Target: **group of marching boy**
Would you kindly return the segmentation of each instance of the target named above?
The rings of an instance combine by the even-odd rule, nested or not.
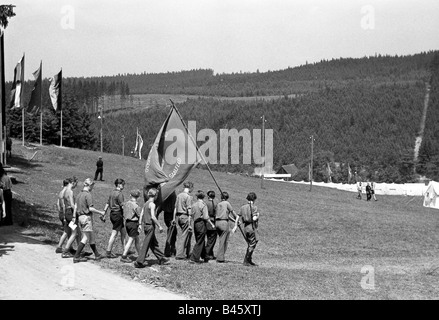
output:
[[[154,253],[160,265],[169,264],[169,257],[175,256],[175,260],[186,260],[190,263],[201,263],[215,260],[219,263],[224,263],[230,233],[240,229],[248,245],[243,264],[247,266],[257,266],[251,259],[258,240],[257,235],[259,212],[255,203],[257,196],[253,191],[246,196],[247,203],[236,213],[228,201],[229,196],[228,192],[221,192],[221,201],[216,200],[216,192],[199,190],[192,196],[194,187],[192,182],[187,181],[183,183],[184,190],[178,195],[174,192],[162,203],[157,206],[158,188],[143,189],[144,206],[140,207],[139,200],[142,193],[139,189],[130,190],[130,199],[125,201],[123,193],[125,181],[119,178],[114,181],[115,186],[102,211],[94,207],[92,192],[95,184],[94,180],[87,178],[83,183],[83,189],[74,198],[73,191],[77,185],[77,179],[73,177],[63,180],[63,188],[58,195],[57,207],[64,230],[55,253],[61,253],[63,258],[73,258],[74,263],[87,261],[89,256],[94,255],[95,260],[119,257],[112,252],[114,243],[120,234],[123,251],[120,261],[126,263],[134,262],[136,268],[147,267],[145,260],[149,249]],[[95,242],[95,225],[93,213],[99,214],[101,220],[104,224],[108,215],[112,225],[112,230],[105,254],[98,253]],[[164,230],[159,220],[160,212],[164,212],[164,221],[167,228],[167,238],[164,252],[160,249],[155,233],[156,227],[161,234]],[[137,252],[137,257],[133,257],[134,252],[129,250],[133,244]],[[85,252],[84,248],[88,243],[93,253]],[[195,244],[191,250],[192,233],[195,238]],[[177,241],[177,226],[181,231],[178,243]],[[142,231],[145,235],[142,244],[139,236]],[[218,246],[215,256],[213,249],[218,239]],[[230,231],[229,222],[233,222],[233,227]],[[72,248],[76,239],[77,249]]]

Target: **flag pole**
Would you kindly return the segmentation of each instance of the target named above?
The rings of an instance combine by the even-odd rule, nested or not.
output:
[[[24,105],[22,108],[22,146],[26,145],[25,144],[25,140],[24,133],[25,132],[24,125],[24,116],[25,118]]]
[[[60,113],[60,147],[62,147],[63,141],[63,117],[62,98],[62,67],[60,73],[61,76],[59,80],[60,81],[59,88],[59,94],[58,98],[57,103],[59,103]]]
[[[198,147],[187,126],[183,119],[178,110],[175,106],[174,102],[170,99],[172,105],[183,124],[185,128],[188,133],[188,135],[191,139],[195,146],[198,154],[200,155],[206,166],[213,180],[220,192],[221,197],[223,193],[212,172],[203,154],[200,152]],[[245,240],[248,244],[248,241],[241,227],[241,225],[238,225],[239,229]],[[234,221],[234,218],[231,218],[232,221]]]
[[[40,95],[39,99],[40,99],[40,132],[40,144],[42,147],[42,118],[43,114],[42,99],[42,81],[41,82]],[[40,64],[40,76],[42,80],[42,63],[42,61]]]
[[[6,111],[5,107],[6,102],[5,87],[5,76],[4,49],[4,29],[3,29],[1,30],[0,31],[1,34],[0,39],[0,59],[1,57],[0,65],[1,73],[0,77],[1,82],[0,86],[2,87],[0,88],[1,94],[1,109],[0,126],[0,130],[1,158],[1,162],[4,163],[5,154],[5,146],[4,141],[3,130],[4,124],[6,120]]]
[[[24,135],[25,137],[24,121],[25,113],[24,108],[24,104],[22,107],[22,143],[23,147],[25,144],[25,140]],[[24,81],[24,74],[25,56],[25,52],[23,52],[23,64],[21,72],[21,74],[23,74],[22,88],[21,87],[22,92],[20,93],[21,95],[23,91],[24,93],[24,86],[25,88]],[[20,99],[20,103],[23,104],[23,99]]]
[[[63,112],[61,108],[60,115],[60,121],[61,119],[60,124],[60,147],[62,147],[63,133],[62,135],[63,130],[62,132],[63,124]]]

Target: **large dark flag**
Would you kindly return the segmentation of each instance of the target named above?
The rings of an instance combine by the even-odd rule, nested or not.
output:
[[[62,70],[52,78],[50,80],[49,92],[52,104],[55,110],[60,110],[61,112],[62,100]]]
[[[189,134],[187,129],[175,106],[172,106],[169,114],[157,135],[148,155],[145,168],[145,188],[148,189],[154,187],[159,189],[159,196],[156,202],[158,206],[186,179],[190,172],[201,160],[197,153],[195,142]]]
[[[23,106],[24,100],[24,64],[25,56],[23,55],[22,59],[18,62],[14,70],[14,78],[11,89],[10,104],[10,106],[11,110],[20,108]]]
[[[35,83],[31,93],[31,97],[28,106],[27,111],[28,113],[35,114],[41,111],[41,107],[42,101],[41,97],[42,91],[42,63],[41,61],[39,69],[33,73],[35,79]]]

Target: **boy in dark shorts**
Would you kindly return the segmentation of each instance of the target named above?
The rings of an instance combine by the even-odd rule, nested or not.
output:
[[[139,236],[141,228],[139,224],[140,213],[141,209],[137,203],[137,199],[139,198],[140,194],[140,190],[136,189],[130,192],[130,200],[125,203],[123,207],[123,211],[126,231],[129,237],[120,261],[127,263],[131,263],[131,261],[128,257],[128,253],[131,246],[134,240],[136,250],[138,255],[140,254],[140,247]]]
[[[113,226],[112,232],[110,237],[106,253],[107,258],[116,258],[117,256],[111,252],[112,248],[117,237],[120,232],[122,247],[123,249],[125,246],[125,241],[126,231],[124,227],[123,206],[124,201],[124,197],[122,191],[124,188],[125,182],[123,179],[117,178],[114,183],[116,187],[110,195],[106,205],[105,204],[104,212],[106,213],[107,209],[111,210],[110,211],[110,220]],[[105,213],[104,215],[104,221],[105,219]]]

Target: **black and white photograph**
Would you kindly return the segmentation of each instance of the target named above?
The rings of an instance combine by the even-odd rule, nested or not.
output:
[[[178,317],[226,318],[230,317],[267,318],[285,312],[294,300],[435,300],[439,299],[439,4],[437,0],[104,0],[14,0],[0,5],[0,300],[150,300],[145,309],[170,319]]]

